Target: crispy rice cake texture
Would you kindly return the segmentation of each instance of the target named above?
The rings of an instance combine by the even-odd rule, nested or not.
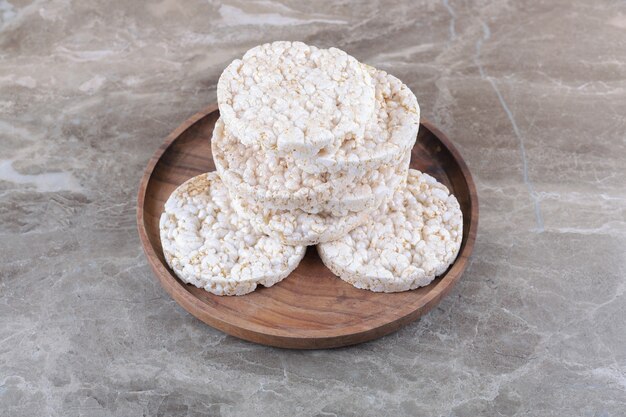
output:
[[[212,172],[193,177],[178,187],[166,201],[164,211],[160,219],[160,234],[163,250],[167,263],[182,281],[204,289],[216,295],[242,295],[253,291],[259,284],[269,287],[285,278],[297,267],[305,252],[305,246],[292,246],[281,243],[279,239],[259,233],[251,225],[249,221],[239,216],[231,205],[227,190],[216,173]]]

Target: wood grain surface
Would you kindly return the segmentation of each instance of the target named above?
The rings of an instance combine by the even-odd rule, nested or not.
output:
[[[138,231],[149,263],[164,289],[186,310],[207,324],[236,337],[259,343],[278,347],[304,349],[332,348],[360,343],[386,335],[415,320],[435,306],[451,289],[461,276],[467,265],[476,237],[478,221],[478,202],[474,183],[466,165],[458,152],[443,133],[426,121],[422,121],[417,142],[412,152],[411,167],[431,174],[450,189],[458,199],[464,216],[463,240],[459,256],[447,272],[428,286],[416,290],[392,294],[376,293],[355,288],[339,279],[322,264],[314,247],[309,247],[303,261],[289,277],[270,288],[259,287],[254,293],[237,297],[217,296],[180,281],[168,267],[163,257],[159,235],[159,218],[166,200],[174,189],[190,177],[214,170],[210,144],[214,124],[219,116],[217,105],[213,104],[191,117],[170,134],[148,163],[139,186],[137,212]]]

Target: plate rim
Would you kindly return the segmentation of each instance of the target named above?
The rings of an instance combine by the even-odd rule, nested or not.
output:
[[[212,103],[188,118],[171,132],[150,158],[143,172],[138,188],[136,216],[138,232],[144,253],[153,272],[166,292],[182,307],[193,316],[207,324],[230,335],[253,342],[278,347],[304,349],[331,348],[351,345],[371,340],[386,335],[415,320],[432,309],[456,284],[467,267],[476,240],[479,214],[478,198],[474,181],[467,165],[457,149],[443,132],[427,120],[422,119],[421,124],[426,128],[447,148],[462,174],[468,190],[470,206],[470,219],[467,239],[462,243],[460,251],[454,262],[440,282],[416,303],[407,303],[401,311],[398,318],[361,331],[358,324],[330,329],[306,329],[306,335],[294,335],[273,327],[264,327],[261,332],[258,325],[231,315],[224,315],[216,307],[211,314],[205,310],[207,303],[194,296],[179,279],[172,275],[159,258],[151,242],[146,229],[144,213],[144,203],[149,182],[160,159],[177,138],[196,123],[218,109],[217,103]]]

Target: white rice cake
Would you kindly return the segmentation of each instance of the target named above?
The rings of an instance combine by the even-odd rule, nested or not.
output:
[[[217,171],[231,193],[245,200],[251,200],[268,208],[289,210],[300,209],[309,213],[329,212],[337,217],[348,211],[358,211],[380,205],[382,201],[389,198],[402,180],[406,178],[410,157],[410,150],[401,155],[399,160],[370,171],[354,169],[332,173],[311,174],[304,172],[296,166],[293,158],[280,156],[276,152],[263,150],[258,145],[248,146],[242,144],[224,125],[222,119],[217,120],[212,139],[212,152]]]
[[[409,290],[428,285],[435,277],[445,272],[455,259],[460,249],[463,224],[462,213],[457,199],[451,195],[446,187],[427,174],[411,169],[408,176],[406,188],[396,192],[391,200],[370,216],[369,221],[337,240],[318,245],[317,249],[325,265],[343,280],[359,288],[366,289],[376,292],[396,292]]]
[[[160,234],[164,255],[168,264],[181,280],[217,295],[242,295],[253,291],[259,284],[269,287],[287,277],[297,266],[304,255],[306,248],[302,246],[291,246],[283,244],[277,239],[257,232],[248,221],[242,218],[232,209],[227,190],[215,172],[211,172],[191,178],[176,189],[166,201],[164,211],[160,219]]]
[[[371,74],[375,89],[375,110],[372,118],[367,125],[363,139],[353,138],[344,141],[334,153],[324,153],[312,158],[301,155],[294,154],[298,166],[304,171],[310,173],[349,171],[353,170],[370,171],[386,164],[392,164],[415,145],[420,122],[420,109],[416,98],[409,88],[395,77],[375,68],[362,64],[365,69]]]
[[[241,199],[231,193],[233,207],[243,217],[247,218],[257,231],[277,238],[285,244],[294,245],[313,245],[338,239],[356,227],[361,225],[368,220],[368,215],[378,208],[376,207],[358,212],[350,212],[342,216],[334,216],[328,213],[311,214],[299,209],[288,210],[272,209]]]
[[[366,123],[371,119],[374,109],[374,89],[370,75],[355,58],[336,48],[321,49],[298,42],[279,41],[258,46],[246,52],[241,60],[234,60],[220,76],[217,87],[218,106],[225,123],[242,143],[250,146],[256,143],[268,149],[276,149],[285,153],[297,152],[302,155],[314,156],[321,152],[333,152],[347,137],[363,138]]]

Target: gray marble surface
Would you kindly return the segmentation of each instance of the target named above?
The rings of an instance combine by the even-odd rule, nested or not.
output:
[[[617,1],[536,1],[472,0],[359,2],[193,1],[0,0],[0,416],[201,416],[371,416],[394,415],[472,416],[626,416],[626,3]],[[262,347],[224,335],[193,318],[169,298],[154,279],[141,250],[135,226],[135,194],[143,167],[168,133],[190,115],[215,99],[215,81],[227,63],[255,44],[278,39],[301,40],[321,46],[334,45],[401,78],[415,91],[425,116],[440,126],[460,149],[476,180],[481,206],[481,221],[474,257],[459,285],[431,313],[391,336],[356,347],[327,351],[299,352]]]

